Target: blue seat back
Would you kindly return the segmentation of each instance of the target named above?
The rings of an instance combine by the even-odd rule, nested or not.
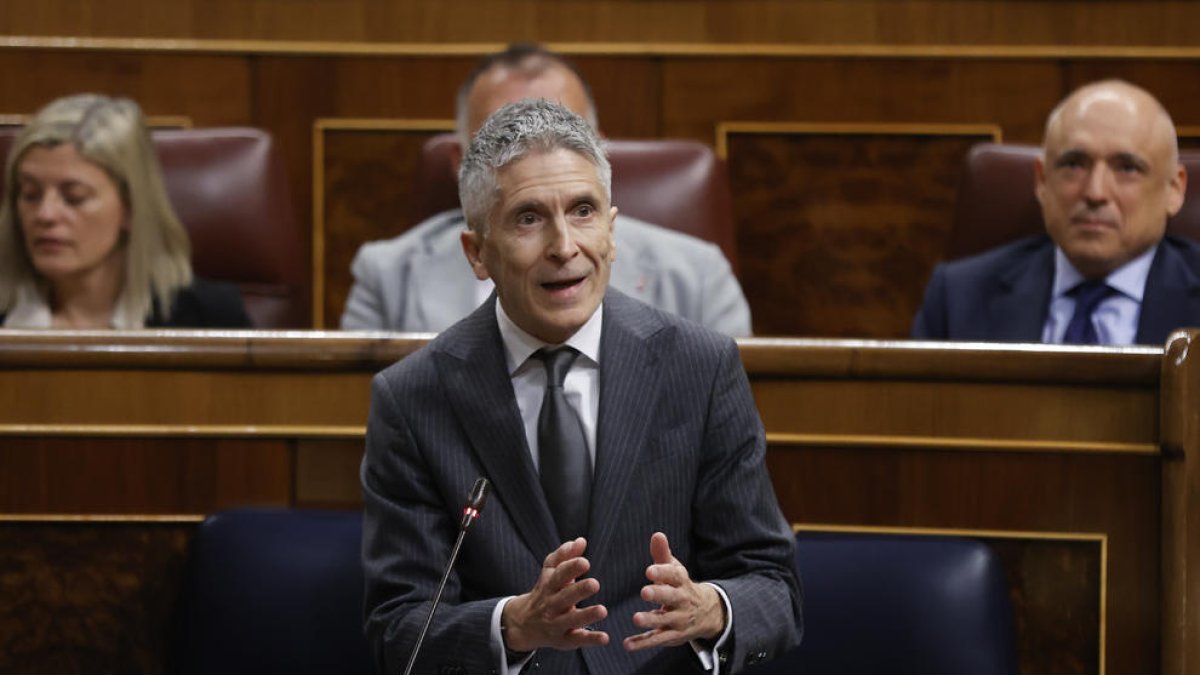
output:
[[[243,509],[216,513],[200,525],[194,539],[177,618],[171,670],[178,673],[224,675],[278,673],[297,675],[324,673],[368,674],[373,672],[362,627],[363,576],[360,556],[362,513],[289,510]]]
[[[1011,607],[1005,575],[993,551],[981,541],[952,537],[821,532],[797,533],[797,564],[804,591],[805,632],[800,647],[751,673],[802,673],[806,675],[905,675],[1015,675],[1018,669]]]

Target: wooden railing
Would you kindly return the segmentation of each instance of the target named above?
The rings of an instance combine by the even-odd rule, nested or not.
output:
[[[1200,646],[1186,638],[1200,627],[1200,534],[1189,516],[1199,513],[1200,367],[1190,345],[1200,334],[1180,332],[1164,348],[1070,349],[1049,346],[750,339],[739,346],[767,432],[769,467],[783,511],[796,525],[957,533],[991,543],[1006,565],[1015,606],[1023,673],[1053,673],[1200,672]],[[360,507],[357,473],[372,374],[420,347],[428,336],[375,333],[110,333],[6,333],[0,336],[0,553],[10,578],[50,582],[59,574],[113,585],[88,597],[111,604],[124,593],[139,593],[124,608],[141,607],[142,620],[94,609],[108,621],[139,623],[127,648],[151,665],[162,651],[174,585],[192,523],[214,510],[245,505]],[[17,603],[0,603],[0,622],[28,628],[28,620],[62,617],[60,594],[29,592]],[[4,643],[27,654],[51,653],[69,631],[22,631],[23,640]],[[72,551],[60,560],[46,551]],[[122,556],[101,555],[107,546]]]

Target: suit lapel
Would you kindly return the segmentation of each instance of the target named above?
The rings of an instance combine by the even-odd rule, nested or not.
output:
[[[600,392],[595,464],[589,532],[589,551],[598,558],[603,555],[619,521],[620,511],[626,501],[632,475],[646,441],[661,386],[660,362],[654,335],[663,325],[653,313],[616,291],[610,290],[605,299],[600,355]]]
[[[453,412],[493,485],[494,493],[505,505],[519,534],[538,560],[560,544],[553,521],[532,462],[507,368],[503,345],[495,320],[495,295],[468,317],[454,334],[435,355],[435,362]]]
[[[1053,276],[1053,246],[1047,238],[1046,245],[1038,248],[1031,255],[1021,258],[999,278],[988,301],[987,314],[988,324],[986,334],[996,341],[1007,342],[1040,342],[1048,310]]]
[[[1173,249],[1168,241],[1164,241],[1159,247],[1148,274],[1135,342],[1139,344],[1163,344],[1172,331],[1194,321],[1196,317],[1200,317],[1200,280],[1187,266],[1180,255]]]

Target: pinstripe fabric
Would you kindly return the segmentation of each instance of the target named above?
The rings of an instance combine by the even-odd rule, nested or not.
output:
[[[566,653],[543,649],[534,656],[542,672],[607,674],[696,672],[698,662],[688,646],[633,654],[623,651],[620,640],[637,632],[631,615],[649,606],[639,598],[653,531],[664,531],[694,579],[713,581],[725,589],[733,606],[734,630],[729,664],[735,671],[760,652],[772,656],[795,644],[799,635],[799,587],[792,574],[793,539],[779,510],[765,467],[763,430],[733,341],[648,307],[609,289],[604,305],[596,457],[587,553],[610,616],[596,627],[610,633],[609,646]],[[398,671],[407,659],[454,539],[462,503],[476,476],[488,476],[494,489],[485,512],[469,534],[418,663],[418,672],[491,673],[496,664],[488,644],[490,614],[499,597],[527,592],[536,578],[543,558],[560,543],[527,448],[495,321],[493,299],[421,350],[375,376],[362,476],[366,511],[363,552],[366,575],[366,628],[386,673]]]

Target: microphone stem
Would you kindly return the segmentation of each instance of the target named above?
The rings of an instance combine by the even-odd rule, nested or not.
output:
[[[410,658],[404,671],[404,675],[410,675],[427,632],[431,624],[450,574],[460,550],[467,530],[465,526],[461,527],[443,575],[437,589],[423,626],[418,636]]]

